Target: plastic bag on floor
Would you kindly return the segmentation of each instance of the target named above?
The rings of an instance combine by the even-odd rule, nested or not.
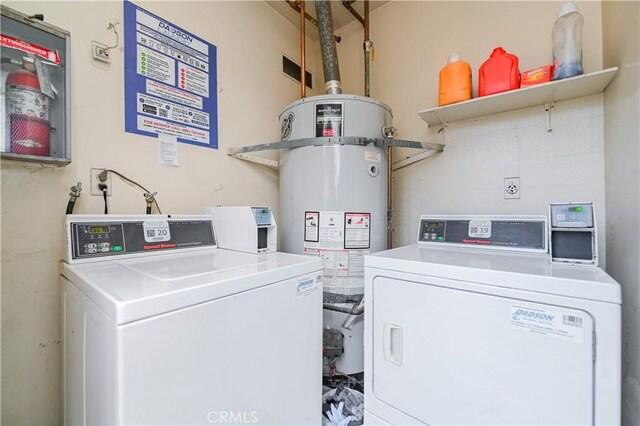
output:
[[[323,416],[323,426],[336,426],[359,425],[363,423],[364,411],[364,396],[361,392],[342,386],[340,386],[335,389],[330,390],[323,395],[323,407],[328,407],[329,409],[325,411],[325,416]]]

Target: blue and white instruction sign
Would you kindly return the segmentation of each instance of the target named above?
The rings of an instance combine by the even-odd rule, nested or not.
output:
[[[125,128],[127,132],[156,137],[160,134],[174,136],[180,142],[211,148],[218,148],[217,110],[216,47],[175,25],[143,9],[128,1],[124,1],[125,55]]]

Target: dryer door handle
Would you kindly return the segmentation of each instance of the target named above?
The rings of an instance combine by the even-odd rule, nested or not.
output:
[[[387,322],[383,323],[383,343],[384,359],[395,364],[400,365],[402,364],[403,354],[403,336],[402,329],[400,326]]]

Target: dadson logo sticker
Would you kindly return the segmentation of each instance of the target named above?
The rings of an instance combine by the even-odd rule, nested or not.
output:
[[[583,326],[587,318],[582,313],[573,311],[562,311],[543,308],[520,305],[512,305],[510,310],[511,316],[511,329],[535,334],[540,336],[560,339],[582,344],[584,339],[584,330]]]

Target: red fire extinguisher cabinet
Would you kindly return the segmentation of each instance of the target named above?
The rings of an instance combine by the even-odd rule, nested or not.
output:
[[[0,135],[0,154],[3,160],[18,160],[65,165],[71,162],[70,137],[70,77],[69,68],[70,32],[1,5],[0,46],[1,69],[0,94],[0,119],[4,120],[3,131]]]

